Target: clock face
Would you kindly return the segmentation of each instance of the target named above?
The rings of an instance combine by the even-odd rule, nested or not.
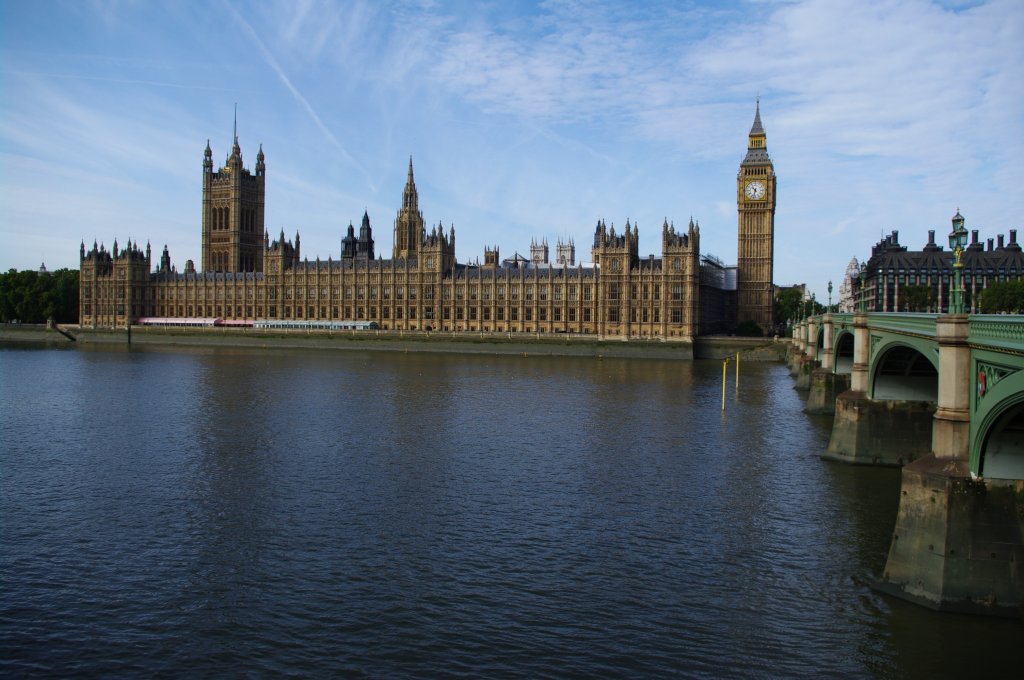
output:
[[[764,198],[766,191],[764,182],[758,181],[751,181],[746,184],[744,192],[747,198],[754,200],[759,200]]]

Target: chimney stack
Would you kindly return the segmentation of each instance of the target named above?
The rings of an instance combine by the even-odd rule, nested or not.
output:
[[[1003,249],[1004,247],[1004,235],[1000,234],[997,237],[998,249]]]

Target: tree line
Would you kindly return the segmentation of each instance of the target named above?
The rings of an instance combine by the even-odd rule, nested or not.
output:
[[[979,295],[978,308],[980,312],[988,314],[1007,313],[1017,314],[1024,311],[1024,279],[990,283]],[[932,287],[924,285],[903,286],[900,290],[900,297],[901,307],[906,311],[929,311],[933,309],[935,304],[935,293]]]
[[[31,270],[19,271],[12,269],[5,273],[0,273],[0,322],[45,323],[49,318],[58,323],[78,323],[79,285],[79,270],[61,269],[51,272],[40,272]]]
[[[1017,314],[1024,313],[1024,278],[1019,280],[992,283],[985,289],[981,296],[980,307],[982,313],[1010,313]]]

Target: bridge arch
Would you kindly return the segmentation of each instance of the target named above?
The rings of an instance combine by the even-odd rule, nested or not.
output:
[[[838,374],[851,374],[854,358],[854,333],[844,328],[836,331],[836,336],[834,340],[834,372]]]
[[[1000,479],[1024,479],[1024,397],[1019,402],[1003,410],[988,429],[981,443],[980,459],[981,473],[984,477]]]
[[[887,339],[872,337],[871,341],[878,344],[872,348],[871,355],[869,394],[872,399],[883,400],[917,401],[938,402],[938,354],[926,345],[918,346],[911,340],[899,338],[895,339]]]
[[[1000,479],[1024,479],[1024,371],[1018,371],[1001,378],[995,385],[978,384],[978,372],[975,373],[975,392],[972,396],[975,403],[976,414],[982,416],[975,432],[971,454],[972,468],[984,477]]]

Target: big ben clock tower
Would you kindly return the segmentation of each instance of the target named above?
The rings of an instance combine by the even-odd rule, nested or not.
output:
[[[738,230],[737,272],[737,322],[755,321],[765,333],[770,333],[773,325],[773,275],[774,219],[776,203],[776,178],[771,160],[766,149],[766,136],[761,122],[758,102],[753,123],[748,138],[748,151],[740,166],[737,178]]]

